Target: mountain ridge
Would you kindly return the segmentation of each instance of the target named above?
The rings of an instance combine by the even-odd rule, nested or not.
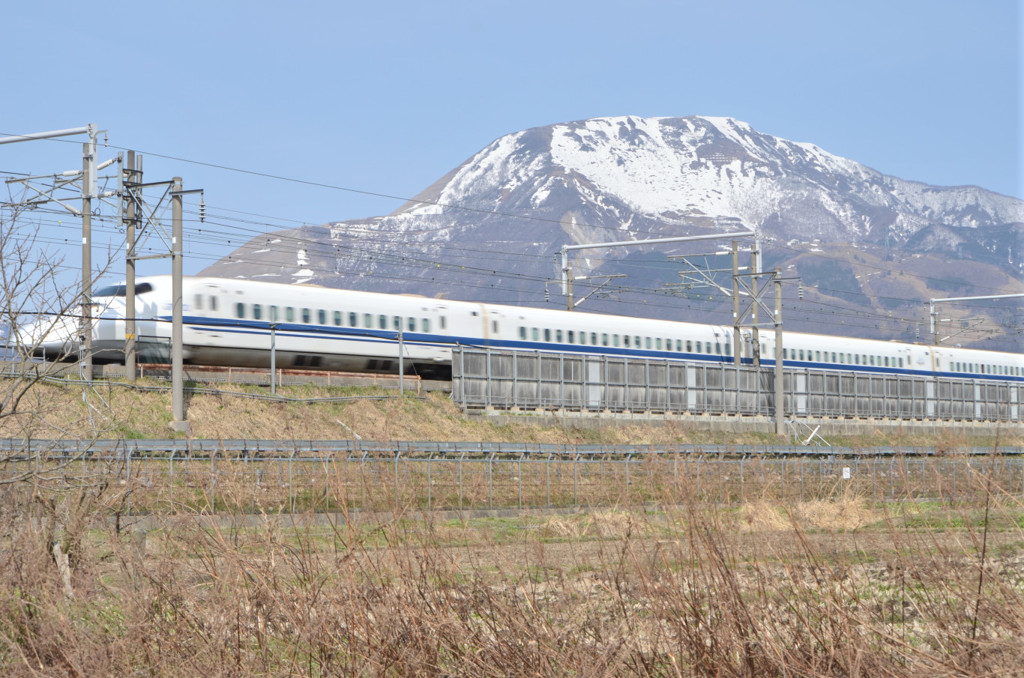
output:
[[[227,277],[245,277],[392,292],[409,292],[515,304],[542,305],[545,293],[558,299],[559,266],[554,256],[563,245],[727,232],[739,225],[761,231],[767,264],[800,276],[799,262],[811,269],[830,260],[842,281],[857,280],[859,288],[836,297],[819,289],[787,289],[788,327],[815,326],[815,304],[839,303],[856,323],[837,323],[836,333],[916,340],[927,317],[920,309],[929,297],[944,296],[942,271],[957,271],[957,289],[989,294],[1019,290],[1024,273],[1024,201],[975,187],[938,187],[890,176],[806,142],[793,142],[756,131],[749,124],[730,118],[703,116],[647,118],[619,115],[537,127],[501,136],[387,215],[259,236],[202,273]],[[639,246],[624,251],[591,251],[574,258],[574,270],[581,279],[627,273],[629,282],[613,286],[615,299],[590,299],[588,309],[730,324],[729,303],[685,289],[678,309],[666,302],[666,287],[679,279],[665,257],[695,252],[692,246]],[[1020,348],[1020,306],[987,310],[982,335],[963,338],[980,346]],[[869,260],[889,271],[883,284]],[[971,309],[957,309],[951,315],[967,318]]]

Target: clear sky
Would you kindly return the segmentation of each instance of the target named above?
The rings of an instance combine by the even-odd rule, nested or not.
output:
[[[102,160],[127,147],[145,154],[146,180],[183,176],[186,188],[204,188],[209,208],[253,213],[254,228],[275,228],[386,214],[402,202],[359,192],[410,198],[502,134],[542,125],[607,115],[680,116],[695,114],[732,116],[765,133],[814,144],[897,177],[941,185],[971,184],[1022,198],[1022,9],[1020,0],[901,0],[730,2],[646,0],[514,0],[351,2],[184,1],[180,2],[5,2],[0,9],[5,67],[0,113],[0,136],[98,124],[110,140]],[[0,173],[46,173],[81,167],[81,138],[0,146]],[[190,247],[185,272],[194,273],[245,239],[241,231],[231,244]],[[256,172],[300,181],[265,178]]]

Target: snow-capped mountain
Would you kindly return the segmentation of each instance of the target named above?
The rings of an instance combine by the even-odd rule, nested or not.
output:
[[[788,328],[912,339],[926,319],[920,305],[929,298],[1019,292],[1024,271],[1024,202],[975,187],[937,187],[889,176],[815,146],[763,134],[732,118],[694,116],[679,118],[600,118],[525,130],[499,138],[390,215],[281,232],[256,239],[202,273],[260,279],[537,305],[547,296],[561,305],[560,286],[548,283],[561,275],[555,256],[562,246],[756,229],[763,235],[766,267],[778,266],[803,282],[787,289]],[[683,263],[669,257],[713,252],[716,246],[689,243],[580,251],[572,259],[579,300],[604,282],[606,286],[579,309],[731,323],[719,313],[731,305],[711,288],[687,287],[682,298],[670,296],[664,284],[679,283]],[[1016,328],[1021,308],[1010,304],[989,313],[990,323]],[[728,266],[730,261],[711,257],[708,268]],[[950,312],[960,320],[975,311]],[[599,277],[615,274],[627,275],[607,282]],[[1020,339],[1004,336],[999,345]]]

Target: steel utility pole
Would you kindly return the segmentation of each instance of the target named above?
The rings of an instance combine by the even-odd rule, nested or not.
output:
[[[82,226],[82,235],[81,294],[82,314],[80,328],[80,377],[91,382],[93,374],[92,345],[92,310],[91,291],[92,285],[91,232],[92,196],[95,191],[93,184],[95,180],[94,170],[95,162],[95,142],[94,133],[90,132],[90,141],[83,144],[83,153]]]
[[[134,383],[136,379],[136,335],[137,331],[136,320],[135,283],[136,269],[136,229],[138,218],[137,202],[139,202],[138,189],[142,174],[142,156],[136,157],[135,151],[128,151],[126,166],[122,174],[122,200],[126,238],[126,306],[125,329],[125,374],[129,383]]]
[[[941,302],[969,301],[982,300],[993,300],[1011,298],[1020,298],[1024,297],[1024,293],[1013,294],[982,296],[952,297],[954,298],[932,298],[929,303],[930,309],[930,327],[933,340],[933,345],[938,345],[940,342],[937,331],[937,318],[936,303]]]
[[[97,171],[119,160],[121,156],[98,167],[96,160],[98,131],[95,123],[82,127],[12,136],[0,138],[0,144],[4,144],[85,134],[89,136],[89,141],[83,144],[83,157],[81,173],[73,171],[62,173],[47,197],[46,192],[33,188],[38,195],[46,200],[40,201],[33,200],[34,205],[52,201],[82,218],[82,273],[80,295],[81,314],[79,328],[79,367],[81,377],[87,381],[92,381],[92,311],[91,290],[92,286],[91,231],[91,220],[94,198],[110,197],[98,195]],[[77,176],[81,178],[81,210],[77,210],[52,196],[55,190],[72,184]],[[41,177],[29,177],[24,179],[12,180],[28,185],[29,181]]]
[[[752,236],[756,234],[752,231],[712,234],[661,238],[644,240],[634,240],[587,244],[575,245],[563,245],[561,249],[562,279],[562,292],[568,299],[568,310],[574,310],[572,296],[572,282],[574,278],[572,269],[568,259],[568,253],[575,250],[611,248],[673,243],[719,239],[741,236]]]
[[[173,402],[171,427],[177,431],[187,431],[188,425],[184,418],[183,389],[183,366],[182,327],[183,313],[181,244],[183,215],[181,189],[182,181],[181,177],[173,177],[171,195],[172,215],[172,338],[171,347],[172,369],[172,398]]]
[[[142,157],[130,152],[128,157],[134,166],[129,165],[129,172],[123,181],[122,199],[122,216],[127,238],[126,265],[126,288],[125,358],[127,370],[130,361],[135,363],[138,344],[137,327],[135,316],[135,277],[137,261],[148,259],[158,259],[170,257],[172,261],[172,318],[171,341],[172,391],[172,427],[175,431],[188,432],[189,428],[184,411],[183,378],[183,306],[182,289],[183,215],[182,196],[193,193],[203,193],[202,189],[183,190],[181,176],[168,181],[142,183]],[[144,201],[143,189],[156,186],[164,187],[164,192],[153,206]],[[151,235],[162,241],[158,253],[142,255],[139,251]],[[162,217],[169,202],[171,210],[171,231],[169,235]],[[203,209],[201,205],[199,221],[203,221]],[[134,364],[129,373],[131,378],[135,373]]]

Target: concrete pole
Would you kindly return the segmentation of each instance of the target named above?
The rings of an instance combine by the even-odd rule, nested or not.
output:
[[[136,172],[136,157],[134,151],[128,151],[126,164],[124,171],[127,181],[125,181],[125,198],[126,208],[124,221],[126,233],[126,296],[125,345],[124,349],[125,363],[125,375],[128,382],[133,384],[136,380],[136,324],[135,303],[136,241],[136,186],[138,179]],[[141,156],[138,160],[141,165]]]
[[[777,435],[783,435],[785,431],[784,388],[783,355],[782,290],[781,270],[776,267],[774,281],[775,365],[775,431]]]
[[[761,270],[760,243],[759,238],[755,237],[755,243],[751,250],[751,269],[754,274],[753,281],[753,293],[755,296],[754,302],[751,306],[751,312],[752,338],[753,342],[752,351],[752,362],[755,367],[760,367],[760,341],[758,323],[758,305],[760,301],[760,276]]]
[[[172,368],[172,429],[179,432],[188,432],[189,428],[184,413],[183,382],[183,335],[182,246],[183,219],[182,200],[182,177],[174,177],[171,196],[172,212],[172,336],[171,348]]]
[[[93,377],[92,317],[91,289],[92,285],[91,268],[91,238],[92,186],[90,180],[94,158],[94,147],[91,141],[83,144],[82,207],[82,253],[81,306],[82,312],[80,324],[80,377],[86,381],[91,382]]]
[[[400,325],[397,336],[398,342],[398,358],[399,374],[400,396],[404,396],[404,340],[402,327]]]
[[[740,310],[739,281],[738,277],[739,267],[738,242],[734,240],[732,243],[732,286],[733,308],[733,344],[734,364],[740,365],[742,356],[742,345],[739,314]]]
[[[276,387],[277,382],[276,369],[276,334],[277,322],[270,322],[270,386],[272,395],[276,395],[277,388]]]

